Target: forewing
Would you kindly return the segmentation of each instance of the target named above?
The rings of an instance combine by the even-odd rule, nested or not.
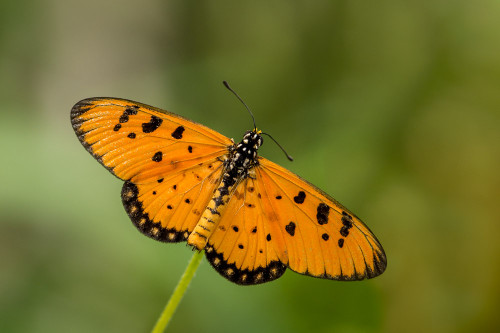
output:
[[[79,139],[84,146],[98,161],[119,178],[138,184],[152,182],[171,173],[178,172],[215,159],[227,153],[227,146],[232,144],[230,139],[204,126],[193,122],[171,113],[133,101],[113,98],[90,98],[79,102],[72,108],[71,117],[73,127]]]
[[[264,218],[271,232],[271,238],[277,241],[272,243],[280,261],[296,272],[317,277],[340,280],[358,280],[375,277],[384,271],[387,263],[384,251],[378,240],[363,222],[338,202],[322,191],[291,172],[264,158],[259,158],[260,165],[256,169],[256,181],[262,188],[262,203]]]

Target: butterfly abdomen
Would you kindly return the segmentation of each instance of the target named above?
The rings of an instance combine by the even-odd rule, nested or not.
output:
[[[254,131],[249,131],[244,136],[240,143],[233,145],[228,148],[229,153],[227,158],[224,162],[224,169],[222,179],[219,186],[208,204],[199,221],[187,240],[188,244],[193,246],[200,251],[204,249],[210,237],[216,229],[227,205],[226,205],[231,198],[234,190],[249,174],[250,170],[258,164],[257,157],[257,149],[261,146],[263,141],[261,136]]]
[[[230,198],[229,194],[231,188],[227,187],[223,185],[217,189],[197,224],[187,240],[188,244],[194,246],[197,250],[202,250],[205,246],[209,238],[216,228],[224,211],[226,204]]]

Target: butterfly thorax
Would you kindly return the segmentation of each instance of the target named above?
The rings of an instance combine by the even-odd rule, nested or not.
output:
[[[224,175],[223,182],[230,184],[232,180],[235,181],[243,176],[248,176],[248,171],[252,168],[258,165],[257,152],[263,141],[262,137],[254,131],[249,131],[245,133],[241,143],[230,146],[229,151],[230,152],[229,157],[225,162],[226,172]]]
[[[210,236],[215,230],[225,207],[231,196],[235,188],[246,178],[250,176],[251,169],[258,165],[258,157],[257,152],[263,141],[262,137],[257,130],[246,132],[241,142],[228,147],[228,153],[223,165],[224,170],[218,187],[207,206],[198,223],[188,239],[188,243],[197,249],[202,250],[207,243]]]

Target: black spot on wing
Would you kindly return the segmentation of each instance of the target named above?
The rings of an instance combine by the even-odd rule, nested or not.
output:
[[[161,162],[162,160],[162,155],[163,155],[161,151],[157,152],[156,152],[152,158],[153,161],[156,162]]]
[[[150,120],[148,123],[144,123],[142,124],[143,132],[146,133],[151,133],[155,131],[155,130],[159,128],[163,121],[162,119],[153,115],[152,115]]]
[[[136,138],[136,134],[133,132],[129,133],[127,136],[129,137],[127,138],[134,139]]]
[[[343,210],[341,220],[344,226],[345,226],[349,229],[353,227],[352,217],[344,211]]]
[[[344,239],[342,238],[341,237],[338,241],[338,244],[339,248],[343,248],[344,243]]]
[[[294,201],[298,204],[302,204],[304,201],[306,196],[305,192],[301,191],[299,191],[298,195],[294,197]]]
[[[292,220],[290,223],[285,226],[285,228],[286,232],[292,236],[294,236],[295,232],[296,225],[295,224]]]
[[[124,115],[130,116],[133,115],[137,115],[139,107],[135,105],[131,105],[133,106],[127,106],[123,114]]]
[[[317,213],[316,217],[318,222],[318,224],[323,225],[328,223],[328,219],[330,207],[327,205],[323,203],[320,203],[317,208]]]
[[[185,129],[183,126],[179,126],[172,132],[171,136],[176,139],[181,139],[183,135],[183,133]]]
[[[119,119],[119,123],[125,123],[129,121],[129,116],[125,113],[121,115]]]
[[[349,231],[353,226],[353,224],[352,217],[344,211],[343,210],[341,220],[343,225],[340,230],[340,234],[344,237],[346,237],[349,235]]]
[[[119,131],[120,130],[122,125],[120,124],[116,124],[113,129],[115,131]]]

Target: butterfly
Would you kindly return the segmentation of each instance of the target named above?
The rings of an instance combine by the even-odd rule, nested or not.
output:
[[[374,235],[360,219],[323,191],[284,168],[258,155],[258,149],[263,143],[262,132],[256,128],[245,133],[241,141],[237,143],[213,130],[175,114],[137,102],[116,98],[89,98],[79,102],[71,109],[71,122],[80,142],[97,160],[113,174],[124,181],[121,196],[126,212],[139,231],[155,240],[172,243],[185,241],[196,250],[205,252],[205,256],[215,270],[228,280],[241,285],[254,285],[278,279],[289,268],[298,273],[320,278],[339,280],[360,280],[377,276],[384,272],[387,263],[384,250]]]

